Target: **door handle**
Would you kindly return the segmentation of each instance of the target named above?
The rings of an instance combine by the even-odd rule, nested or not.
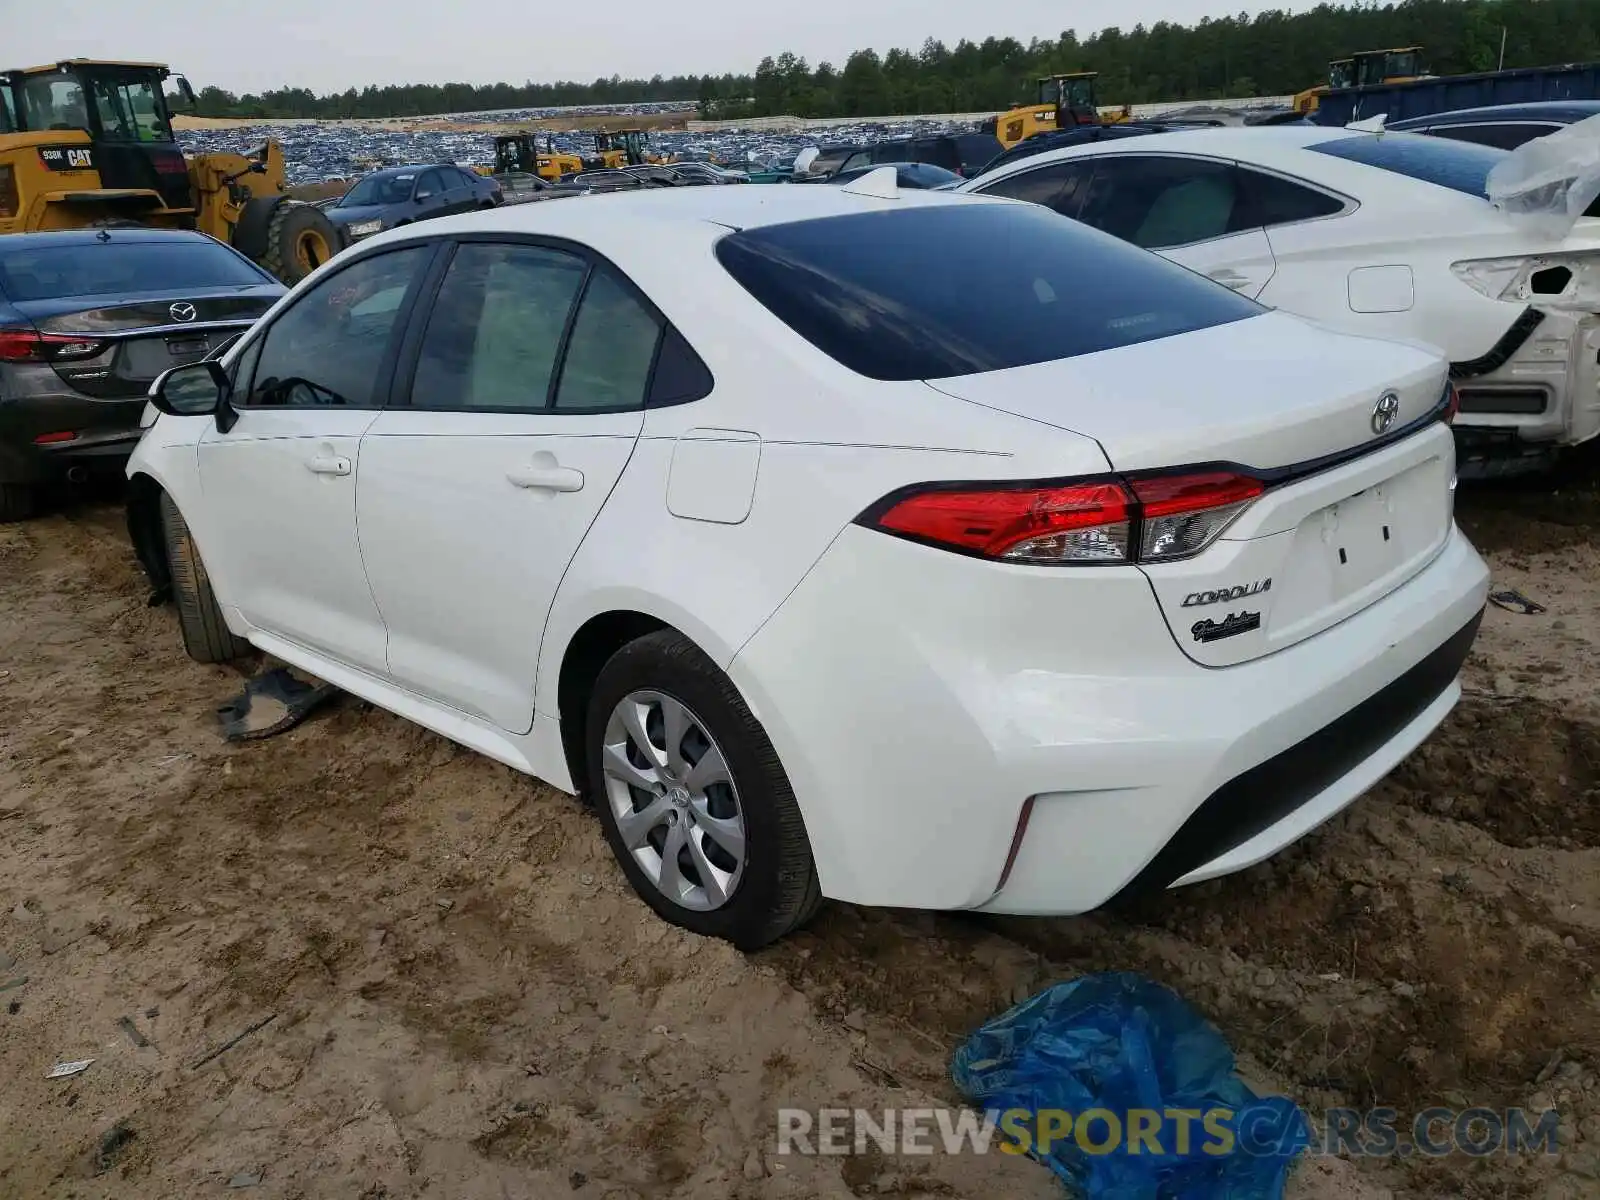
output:
[[[351,473],[351,462],[347,457],[326,455],[318,455],[307,462],[308,469],[314,473],[326,475],[347,476]]]
[[[567,492],[576,492],[584,486],[584,475],[576,469],[554,465],[550,466],[529,466],[507,472],[507,480],[519,488]]]

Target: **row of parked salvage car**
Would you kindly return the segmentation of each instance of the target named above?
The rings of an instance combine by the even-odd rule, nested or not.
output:
[[[1126,892],[1206,880],[1263,860],[1352,802],[1431,733],[1453,705],[1488,589],[1487,569],[1453,522],[1457,449],[1494,423],[1457,410],[1469,384],[1525,360],[1564,424],[1528,424],[1530,445],[1573,440],[1596,406],[1594,319],[1529,279],[1555,262],[1591,288],[1600,227],[1592,212],[1556,239],[1489,205],[1483,181],[1505,152],[1407,134],[1286,127],[1154,134],[1035,155],[947,191],[902,189],[889,169],[834,187],[652,188],[568,203],[503,206],[390,229],[350,248],[280,299],[212,242],[140,230],[0,242],[0,288],[39,278],[46,249],[92,263],[160,258],[163,289],[74,309],[69,275],[33,326],[35,392],[51,373],[72,424],[27,446],[34,462],[68,463],[96,411],[129,448],[128,529],[157,591],[174,599],[187,653],[208,663],[264,652],[592,803],[626,878],[666,920],[752,948],[797,928],[828,897],[868,904],[1035,914],[1082,912]],[[121,381],[155,379],[138,433],[139,400],[94,404],[73,372],[85,361]],[[158,374],[149,361],[191,355],[174,323],[229,340]]]

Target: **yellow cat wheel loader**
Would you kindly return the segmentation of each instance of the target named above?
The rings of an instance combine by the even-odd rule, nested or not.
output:
[[[584,164],[580,156],[556,151],[551,134],[545,133],[542,138],[538,133],[524,132],[496,136],[494,140],[495,161],[492,170],[479,172],[501,177],[518,173],[534,174],[550,182],[556,182],[564,175],[582,170]]]
[[[269,140],[246,155],[217,153],[186,157],[174,137],[164,86],[171,71],[162,64],[75,59],[0,74],[0,234],[105,226],[153,226],[197,229],[227,243],[291,286],[332,257],[345,244],[339,231],[320,209],[288,198],[281,146]],[[180,93],[193,104],[193,91],[181,75],[175,80]]]

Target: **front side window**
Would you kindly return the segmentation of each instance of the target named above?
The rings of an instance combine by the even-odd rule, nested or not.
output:
[[[467,242],[458,248],[431,309],[412,384],[411,405],[430,410],[538,410],[546,407],[571,309],[589,271],[587,261],[577,255],[544,247]]]
[[[1163,249],[1208,240],[1250,227],[1240,198],[1238,176],[1230,163],[1180,157],[1129,154],[1096,158],[1095,172],[1077,217],[1084,222],[1145,249]]]
[[[259,359],[244,402],[248,407],[373,407],[381,401],[377,393],[380,372],[398,327],[406,296],[433,246],[413,246],[363,259],[320,282],[282,312],[265,333]]]
[[[851,371],[879,380],[937,379],[1012,368],[1150,341],[1255,316],[1267,310],[1254,302],[1155,255],[1147,254],[1035,205],[954,203],[832,217],[760,227],[729,234],[717,243],[717,260],[753,297],[800,336]]]
[[[416,185],[415,197],[420,200],[438,195],[446,189],[443,174],[439,170],[430,170],[423,173]]]

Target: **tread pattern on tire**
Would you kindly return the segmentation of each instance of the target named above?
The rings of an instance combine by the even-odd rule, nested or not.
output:
[[[197,662],[220,663],[240,658],[252,652],[250,643],[232,633],[226,626],[190,530],[172,499],[163,492],[160,499],[161,522],[173,592],[186,653]]]
[[[676,630],[663,629],[625,645],[607,663],[596,682],[595,697],[613,689],[605,684],[608,674],[634,672],[640,660],[650,664],[650,676],[629,686],[652,686],[671,693],[670,681],[652,677],[664,667],[668,674],[680,672],[713,691],[725,710],[733,715],[739,727],[711,731],[729,754],[731,742],[747,751],[760,778],[740,782],[741,801],[747,806],[754,797],[764,804],[777,829],[772,850],[777,857],[776,888],[763,920],[724,933],[740,950],[751,951],[787,936],[809,922],[824,900],[802,815],[774,746],[732,682],[698,646]],[[614,826],[599,780],[591,785],[609,840]],[[592,705],[586,740],[593,744],[598,705]],[[646,896],[653,908],[663,898]],[[593,764],[598,754],[586,754],[586,761]],[[712,719],[708,713],[698,712],[703,721]]]
[[[342,246],[338,231],[322,210],[311,204],[286,199],[274,209],[268,222],[266,250],[260,261],[261,266],[281,281],[291,286],[299,282],[298,265],[292,261],[292,252],[286,244],[285,227],[295,213],[302,211],[314,214],[321,224],[332,254],[337,254]]]

